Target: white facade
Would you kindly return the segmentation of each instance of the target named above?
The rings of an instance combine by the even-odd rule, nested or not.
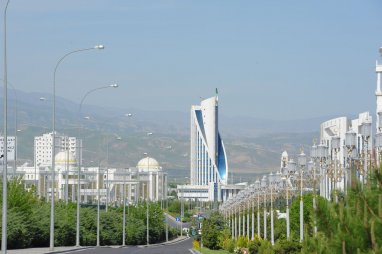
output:
[[[243,187],[243,185],[228,185],[228,162],[224,145],[218,129],[218,96],[216,96],[203,100],[200,105],[194,105],[191,107],[190,160],[190,175],[191,185],[177,185],[179,198],[204,201],[224,201],[229,197],[239,192]]]
[[[200,106],[195,105],[191,107],[191,154],[190,169],[191,185],[202,185],[207,186],[210,182],[223,184],[227,184],[228,174],[228,165],[224,145],[218,130],[218,97],[215,96],[202,101]]]
[[[362,124],[368,121],[371,121],[372,123],[372,116],[368,113],[370,112],[364,112],[359,114],[358,118],[351,120],[351,128],[357,135],[357,150],[359,154],[363,152],[365,148],[365,144],[363,140],[361,135],[360,130]],[[368,149],[369,153],[372,149],[373,145],[373,139],[371,136],[370,139],[368,141]]]
[[[14,161],[16,156],[16,147],[17,141],[15,137],[13,136],[7,136],[7,161]],[[3,155],[4,153],[4,136],[1,136],[0,139],[0,155]],[[0,161],[3,162],[3,158],[1,158]]]
[[[349,173],[345,168],[348,156],[348,152],[345,146],[345,136],[346,132],[351,130],[356,133],[357,139],[356,148],[359,154],[363,154],[365,147],[365,142],[361,135],[360,130],[362,124],[368,121],[372,121],[372,117],[367,111],[359,114],[358,118],[350,120],[346,117],[335,118],[322,123],[320,127],[320,141],[325,144],[328,148],[330,158],[332,161],[336,161],[337,166],[332,165],[328,165],[327,170],[332,169],[336,167],[337,172],[342,172],[340,179],[336,184],[334,180],[330,178],[328,172],[324,172],[321,178],[320,185],[320,195],[330,200],[330,196],[335,184],[337,190],[344,191],[346,183],[349,178]],[[340,137],[340,146],[337,154],[332,148],[332,137]],[[371,137],[368,141],[368,152],[371,153],[373,145]]]
[[[40,136],[34,137],[34,163],[38,166],[51,166],[52,162],[52,133],[47,133]],[[81,158],[82,144],[81,140],[80,140],[75,137],[61,136],[56,133],[56,140],[55,145],[56,147],[56,151],[68,151],[72,153],[76,158]]]
[[[138,163],[137,168],[119,168],[99,169],[99,167],[82,167],[80,174],[80,198],[82,203],[95,203],[97,199],[97,192],[100,187],[100,200],[102,204],[116,205],[123,202],[123,190],[125,190],[126,203],[132,204],[149,199],[151,201],[158,201],[167,199],[167,173],[164,172],[155,159],[149,158],[149,164],[145,163],[148,158],[144,158]],[[54,195],[56,199],[72,201],[77,201],[78,175],[78,168],[76,160],[73,154],[67,150],[58,153],[55,158],[55,174]],[[53,191],[51,184],[51,171],[50,166],[43,167],[36,165],[32,167],[24,166],[18,167],[17,174],[23,177],[27,189],[37,186],[36,191],[38,196],[47,199],[51,199]]]
[[[331,141],[333,137],[339,137],[340,139],[340,147],[338,152],[337,150],[337,160],[340,160],[340,163],[343,164],[344,152],[344,147],[343,147],[345,140],[345,135],[346,133],[349,129],[349,120],[345,117],[338,117],[340,118],[335,118],[327,121],[321,124],[320,129],[320,138],[321,142],[323,142],[328,146],[330,155],[333,160],[335,159],[335,154],[333,150],[331,145]]]

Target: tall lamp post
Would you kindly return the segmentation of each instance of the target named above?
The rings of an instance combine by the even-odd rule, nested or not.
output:
[[[146,194],[147,194],[146,211],[146,224],[147,230],[146,235],[146,239],[147,247],[149,244],[149,182],[150,184],[149,177],[149,158],[148,153],[144,153],[145,156],[147,156],[147,168],[148,178],[146,182],[147,188]],[[147,135],[152,135],[152,133],[147,133]]]
[[[259,180],[257,179],[255,182],[255,188],[257,196],[257,234],[259,238],[261,233],[260,222],[260,191],[261,185]]]
[[[100,174],[101,162],[99,162],[97,173],[97,233],[96,246],[99,247],[100,245],[100,177],[101,179]]]
[[[266,203],[267,205],[266,199],[268,183],[267,182],[267,177],[264,175],[261,181],[261,186],[263,193],[264,200],[263,203],[263,210],[264,234],[264,239],[267,239],[267,220]]]
[[[306,156],[302,150],[298,157],[298,164],[300,168],[300,242],[304,241],[303,240],[304,221],[303,220],[303,170],[306,164]]]
[[[80,149],[78,161],[77,184],[77,211],[76,232],[76,246],[79,247],[80,245],[80,198],[81,200],[80,191],[80,187],[81,189],[80,182],[80,177],[82,162],[82,157],[81,159],[82,153],[82,141],[79,142],[80,146],[79,149]],[[83,97],[81,100],[79,107],[79,112],[78,114],[81,127],[82,127],[81,120],[81,115],[83,103],[89,94],[90,94],[96,91],[108,88],[116,88],[119,86],[116,84],[112,84],[107,86],[103,86],[89,90]],[[82,128],[79,128],[79,133],[78,137],[80,141],[80,136],[81,132],[80,129]]]
[[[282,173],[278,172],[274,175],[271,173],[269,176],[269,186],[271,193],[270,197],[271,209],[270,207],[271,213],[271,244],[274,245],[274,225],[273,202],[275,191],[277,195],[277,191],[278,192],[281,185],[281,174]]]
[[[355,158],[353,156],[353,151],[356,150],[356,145],[357,139],[356,134],[354,131],[350,130],[345,133],[345,147],[347,151],[347,163],[348,175],[347,182],[348,186],[351,186],[352,184],[353,173],[352,172],[353,163],[352,163]],[[376,143],[378,143],[378,139],[376,135]]]
[[[364,165],[362,177],[362,184],[365,184],[365,179],[368,175],[367,161],[368,159],[368,142],[371,135],[371,121],[368,119],[367,119],[361,124],[360,128],[360,132],[362,136],[364,143]]]
[[[3,254],[7,254],[7,136],[7,129],[8,125],[7,120],[8,116],[7,111],[7,57],[7,44],[6,21],[7,11],[9,0],[7,0],[4,11],[4,69],[4,125],[4,135],[3,150],[5,151],[3,155],[3,193],[2,216],[2,250]]]
[[[59,66],[64,59],[69,56],[76,53],[97,49],[104,49],[104,45],[96,45],[95,47],[79,49],[69,52],[60,58],[56,64],[53,75],[53,101],[52,134],[52,175],[51,204],[50,227],[50,251],[54,251],[54,204],[55,200],[54,196],[55,182],[55,140],[56,132],[55,128],[56,112],[56,73]]]
[[[334,167],[332,167],[332,170],[334,170],[331,175],[333,180],[333,187],[334,191],[333,191],[335,202],[336,203],[338,203],[338,201],[337,186],[339,178],[338,173],[338,167],[340,166],[338,162],[338,151],[340,147],[340,137],[338,136],[333,136],[331,142],[331,147],[334,151]]]
[[[290,159],[286,168],[284,168],[283,177],[285,181],[286,195],[286,226],[287,240],[291,239],[290,238],[290,220],[289,201],[290,197],[289,194],[290,188],[292,184],[291,183],[291,175],[293,175],[295,173],[296,169],[296,162],[293,161],[293,159]]]

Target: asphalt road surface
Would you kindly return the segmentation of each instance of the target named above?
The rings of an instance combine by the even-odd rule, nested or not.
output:
[[[192,249],[192,238],[188,238],[180,242],[174,243],[167,245],[152,245],[148,247],[138,246],[128,246],[124,248],[114,248],[102,247],[80,251],[73,252],[73,253],[84,254],[142,254],[190,254],[194,253],[189,250]]]
[[[192,224],[191,222],[183,223],[182,223],[178,221],[176,221],[176,219],[172,217],[167,214],[164,215],[167,217],[167,220],[170,227],[177,228],[180,230],[181,226],[181,224],[183,224],[182,228],[190,228]]]

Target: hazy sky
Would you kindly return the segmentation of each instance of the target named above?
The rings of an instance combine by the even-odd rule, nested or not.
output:
[[[102,43],[106,48],[102,51],[90,51],[70,56],[61,65],[57,75],[57,94],[78,102],[89,89],[116,82],[121,86],[116,90],[109,89],[93,94],[87,98],[86,103],[128,108],[138,108],[148,110],[175,110],[188,112],[191,104],[198,103],[200,97],[205,98],[214,95],[215,87],[219,87],[220,109],[221,114],[271,118],[303,118],[311,116],[356,114],[366,110],[375,111],[375,61],[379,59],[378,48],[382,46],[382,0],[373,0],[273,1],[223,1],[183,1],[73,0],[11,0],[8,10],[8,78],[19,90],[51,93],[54,67],[59,58],[69,51]],[[3,56],[3,23],[1,23],[1,59]],[[3,61],[1,61],[1,76],[3,76]],[[2,11],[6,0],[1,0]]]

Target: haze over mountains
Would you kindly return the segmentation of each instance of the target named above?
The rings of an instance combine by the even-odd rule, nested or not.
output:
[[[175,176],[183,177],[189,174],[189,135],[190,117],[189,112],[169,111],[146,111],[135,108],[112,108],[89,105],[83,105],[81,117],[79,115],[79,104],[64,98],[56,97],[56,128],[58,132],[73,136],[81,135],[84,140],[84,165],[91,165],[97,164],[124,167],[135,166],[145,151],[157,159],[162,166]],[[268,171],[274,171],[279,167],[281,152],[286,149],[291,156],[298,154],[302,146],[307,154],[314,138],[318,138],[320,123],[332,117],[330,116],[308,119],[280,121],[239,116],[228,116],[220,109],[219,116],[219,127],[226,147],[230,171],[239,174],[258,173]],[[50,131],[52,123],[52,104],[51,95],[42,93],[27,93],[17,90],[18,102],[18,161],[23,162],[28,161],[33,165],[33,137]],[[8,119],[9,135],[14,135],[15,118],[15,98],[13,92],[9,91]],[[133,117],[126,117],[126,113],[132,113]],[[147,132],[154,134],[147,137]],[[115,138],[122,137],[121,141]]]

